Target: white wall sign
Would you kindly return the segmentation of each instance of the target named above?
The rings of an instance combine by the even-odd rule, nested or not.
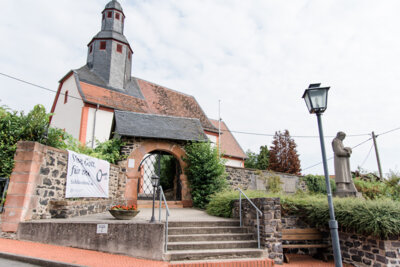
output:
[[[108,224],[97,224],[97,229],[96,233],[99,234],[107,234],[108,232]]]
[[[128,162],[128,168],[134,168],[135,166],[135,160],[133,159],[129,159]]]
[[[80,154],[72,151],[68,151],[68,162],[66,186],[66,198],[83,197],[99,197],[108,198],[109,186],[109,177],[110,163],[106,161]]]

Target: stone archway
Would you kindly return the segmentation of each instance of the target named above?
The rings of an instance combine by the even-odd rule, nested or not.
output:
[[[187,176],[186,176],[184,171],[187,164],[181,159],[185,154],[184,150],[181,146],[176,143],[166,141],[154,140],[144,140],[137,143],[127,159],[127,178],[125,190],[125,198],[128,205],[137,204],[138,193],[137,189],[139,180],[141,178],[141,174],[138,167],[145,155],[150,153],[154,151],[162,151],[167,152],[173,155],[178,161],[182,169],[182,172],[179,177],[181,182],[182,188],[181,192],[182,198],[182,203],[184,207],[192,207],[192,202],[190,192],[188,186]]]

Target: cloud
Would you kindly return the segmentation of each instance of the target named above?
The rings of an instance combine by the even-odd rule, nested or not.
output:
[[[195,96],[205,112],[212,118],[218,118],[218,99],[222,100],[221,115],[231,130],[264,133],[273,133],[278,130],[288,129],[292,135],[318,135],[315,116],[309,115],[301,96],[308,83],[320,82],[330,88],[328,109],[322,118],[326,135],[334,135],[339,129],[349,133],[370,133],[373,129],[378,133],[400,126],[396,121],[396,116],[399,112],[397,83],[400,67],[398,63],[400,40],[396,33],[400,18],[396,13],[400,5],[398,1],[297,1],[217,1],[213,0],[197,1],[172,0],[168,1],[121,1],[126,17],[125,34],[135,52],[133,59],[133,75]],[[0,35],[5,36],[0,53],[0,71],[13,75],[56,90],[58,80],[70,70],[86,64],[87,42],[100,30],[101,13],[107,1],[91,1],[43,0],[33,1],[22,0],[3,2]],[[29,109],[36,103],[42,103],[50,109],[54,95],[0,76],[2,104],[18,109]],[[378,137],[378,142],[385,172],[396,167],[400,149],[397,140],[400,131]],[[320,161],[319,138],[296,138],[303,168]],[[235,134],[243,148],[258,151],[259,146],[271,143],[271,137],[264,137]],[[354,168],[363,162],[370,148],[370,143],[354,150],[351,163]],[[353,146],[369,137],[350,137],[345,140],[346,145]],[[372,151],[364,166],[371,170],[377,170]],[[331,154],[330,139],[326,138],[327,152]],[[321,165],[308,171],[322,173]]]

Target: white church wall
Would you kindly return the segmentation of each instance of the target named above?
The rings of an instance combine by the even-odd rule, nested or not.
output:
[[[65,129],[66,132],[70,134],[75,138],[79,139],[81,115],[82,108],[84,104],[78,91],[74,75],[72,75],[65,80],[61,88],[60,94],[57,101],[51,123],[51,127],[57,127],[55,128]],[[65,95],[68,90],[67,102],[65,104]]]
[[[89,108],[88,117],[86,141],[86,145],[90,147],[92,146],[92,142],[94,122],[95,113],[96,114],[95,135],[94,141],[93,143],[95,148],[96,145],[96,140],[103,142],[109,139],[111,131],[112,124],[114,113],[109,111],[106,111],[98,109],[96,113],[96,108]]]
[[[239,167],[244,167],[242,163],[242,160],[229,159],[225,158],[226,160],[225,166],[226,164],[226,166]]]

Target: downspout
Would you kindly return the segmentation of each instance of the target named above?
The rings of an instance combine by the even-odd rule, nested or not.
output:
[[[97,112],[99,108],[99,104],[97,104],[96,109],[94,114],[94,118],[93,127],[92,134],[91,147],[94,148],[95,131],[96,126],[96,122]]]

